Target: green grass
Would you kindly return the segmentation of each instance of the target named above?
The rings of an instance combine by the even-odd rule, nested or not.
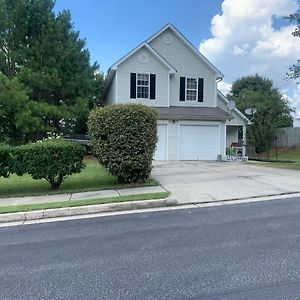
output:
[[[32,204],[26,205],[10,206],[4,207],[0,207],[0,214],[8,213],[21,212],[25,212],[46,209],[62,208],[69,207],[74,207],[90,205],[101,204],[112,203],[144,200],[161,199],[165,199],[171,193],[167,192],[161,192],[159,193],[151,193],[135,195],[122,196],[102,198],[98,199],[83,200],[73,201],[68,201],[48,203]]]
[[[50,190],[50,184],[45,180],[34,180],[28,175],[21,176],[12,175],[8,178],[4,178],[0,177],[0,198],[7,197],[26,196],[30,196],[46,194],[57,194],[75,192],[80,192],[116,188],[122,188],[140,186],[142,185],[132,184],[122,185],[117,183],[116,177],[109,175],[106,170],[101,167],[96,160],[91,159],[85,160],[86,168],[81,171],[81,173],[69,176],[62,184],[58,190]],[[157,185],[157,182],[153,178],[143,185]]]
[[[287,169],[300,170],[300,148],[295,148],[297,149],[287,150],[283,150],[278,152],[278,160],[286,160],[295,161],[295,163],[281,163],[271,162],[273,163],[265,162],[257,163],[257,165],[279,168]],[[276,160],[276,156],[275,152],[272,152],[270,156],[271,161],[272,160]],[[266,155],[263,155],[258,158],[262,158],[266,159]]]

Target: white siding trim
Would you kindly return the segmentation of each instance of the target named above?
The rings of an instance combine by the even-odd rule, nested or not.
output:
[[[158,120],[157,122],[157,126],[160,125],[166,125],[166,142],[165,140],[166,144],[166,160],[169,160],[169,122],[166,120]]]
[[[116,71],[115,77],[116,83],[116,88],[115,86],[116,92],[115,103],[118,103],[118,75]]]
[[[170,107],[170,76],[171,76],[169,72],[168,77],[168,107]]]

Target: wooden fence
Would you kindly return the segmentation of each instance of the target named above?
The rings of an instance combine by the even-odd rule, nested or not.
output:
[[[281,128],[277,129],[276,136],[273,142],[273,146],[276,147],[291,147],[300,145],[300,127],[283,127],[285,128]]]

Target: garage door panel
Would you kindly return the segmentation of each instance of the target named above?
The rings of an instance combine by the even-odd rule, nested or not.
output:
[[[158,136],[157,148],[155,152],[154,159],[157,160],[166,160],[167,158],[167,125],[165,124],[159,124],[157,128]]]
[[[180,125],[180,135],[179,156],[180,160],[216,160],[218,151],[218,126],[188,125]]]

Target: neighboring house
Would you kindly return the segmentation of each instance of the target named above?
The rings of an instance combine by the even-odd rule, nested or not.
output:
[[[294,117],[293,122],[293,127],[300,127],[300,118],[298,117]]]
[[[212,64],[171,24],[168,24],[158,32],[115,63],[108,71],[104,88],[104,97],[106,105],[117,103],[139,103],[155,107],[159,114],[158,129],[158,141],[156,153],[154,158],[158,160],[216,160],[225,155],[226,147],[238,142],[238,127],[242,125],[245,140],[245,127],[248,120],[242,113],[235,108],[231,111],[226,110],[228,101],[217,89],[217,82],[223,79],[223,74]]]

